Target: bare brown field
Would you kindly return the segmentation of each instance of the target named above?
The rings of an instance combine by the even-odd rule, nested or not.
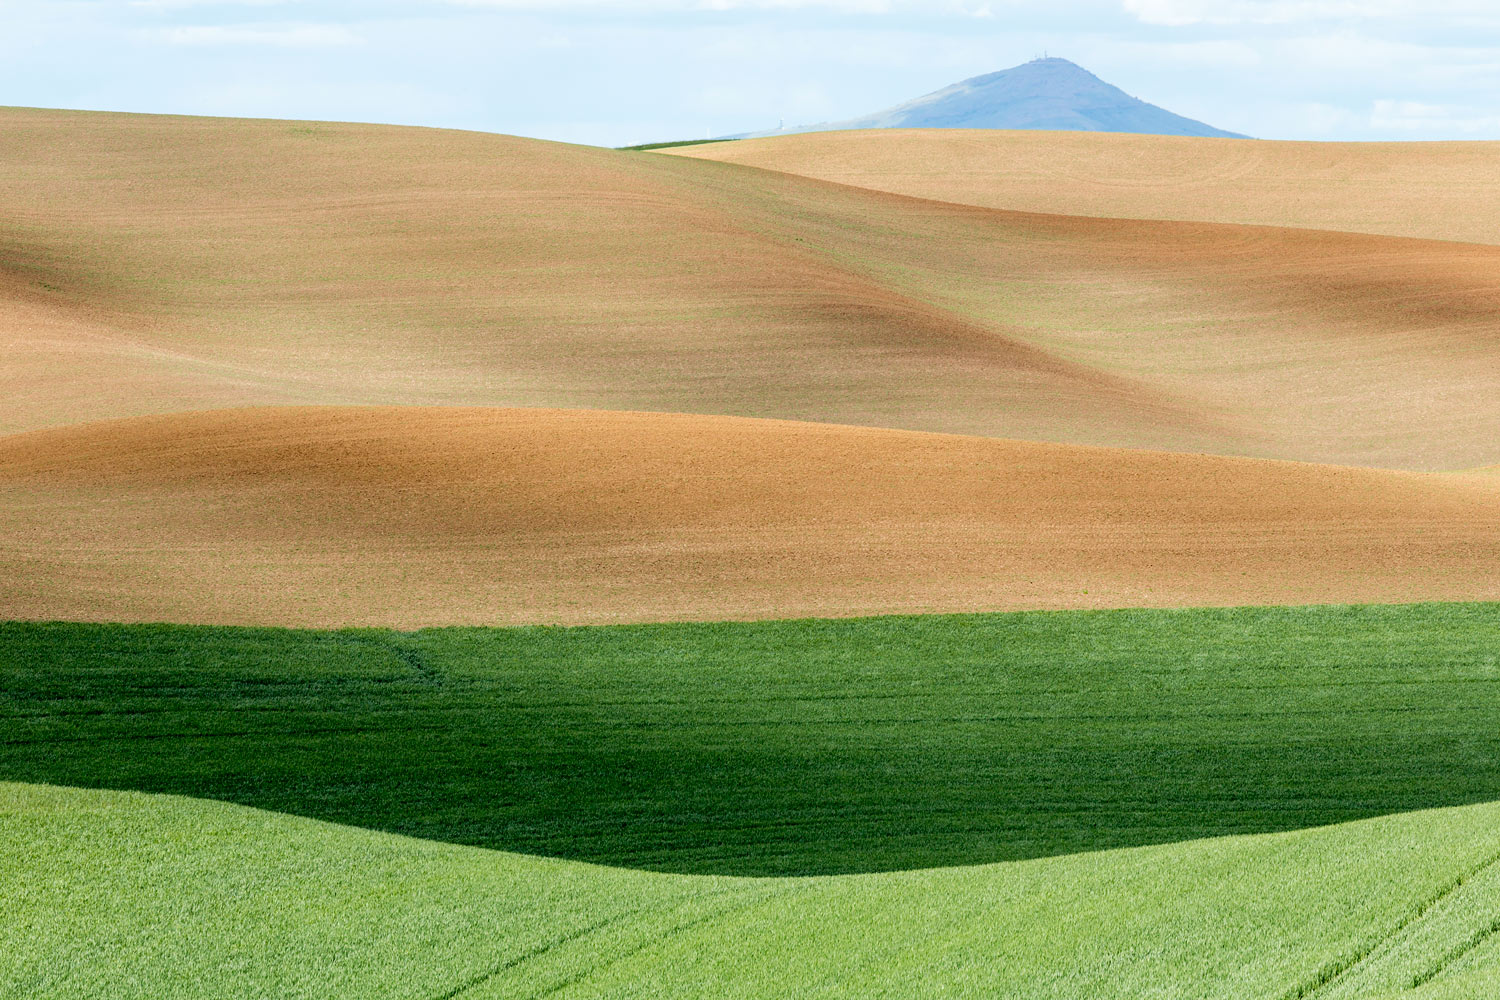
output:
[[[0,433],[142,414],[249,405],[487,405],[717,413],[1115,446],[1428,470],[1471,468],[1500,461],[1497,308],[1500,303],[1500,248],[1277,228],[1067,218],[946,204],[693,159],[619,152],[474,133],[392,127],[14,110],[0,112],[0,376],[9,388]]]
[[[1043,608],[1500,598],[1500,477],[1395,470],[1473,470],[1500,462],[1500,246],[1299,228],[1050,215],[916,197],[744,166],[459,132],[375,126],[0,110],[0,374],[8,388],[0,428],[0,617],[321,625],[635,621]]]
[[[979,130],[909,129],[809,133],[661,150],[665,154],[746,165],[900,194],[995,208],[1084,216],[1257,224],[1484,243],[1500,243],[1500,142],[1314,142],[1216,139],[1112,133]]]
[[[723,417],[521,409],[320,407],[248,409],[134,418],[0,438],[0,617],[302,625],[420,625],[787,617],[924,611],[1500,598],[1500,483],[1484,479]]]

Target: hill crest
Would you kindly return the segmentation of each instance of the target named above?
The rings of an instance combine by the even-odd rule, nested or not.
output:
[[[1203,137],[1248,138],[1173,113],[1128,94],[1067,59],[1051,57],[1031,61],[1009,69],[973,77],[882,111],[850,120],[739,135],[730,138],[749,138],[801,132],[887,128],[962,128],[1122,132]]]

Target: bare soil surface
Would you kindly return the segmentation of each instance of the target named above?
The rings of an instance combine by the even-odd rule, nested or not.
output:
[[[413,625],[784,617],[910,611],[1500,598],[1500,476],[1476,471],[1500,463],[1500,246],[1409,237],[1464,235],[1499,198],[1460,218],[1455,192],[1487,190],[1488,144],[1311,150],[1289,144],[1054,135],[921,138],[890,132],[804,137],[827,163],[868,174],[809,177],[705,159],[620,152],[476,133],[376,126],[0,109],[0,617],[308,625]],[[1104,218],[1068,191],[1119,197],[1142,213],[1191,213],[1218,222]],[[857,187],[904,158],[924,163],[918,182]],[[1081,180],[1032,174],[1048,150]],[[784,138],[711,150],[802,149]],[[1289,176],[1306,198],[1267,185]]]
[[[15,110],[0,112],[0,377],[8,387],[0,433],[106,418],[253,404],[534,406],[719,413],[1052,441],[1426,470],[1471,468],[1500,462],[1499,247],[1279,228],[1062,217],[928,201],[707,161],[424,128]],[[904,157],[906,133],[861,133]],[[1422,189],[1421,172],[1389,181]],[[1437,149],[1433,177],[1449,168]]]
[[[913,129],[808,133],[663,150],[672,155],[748,165],[888,192],[996,208],[1088,216],[1262,224],[1484,243],[1500,243],[1500,142],[1318,142],[1214,139],[1109,133],[983,130]]]
[[[1500,480],[724,417],[535,409],[310,407],[258,408],[133,418],[0,438],[0,618],[306,625],[427,625],[756,618],[994,609],[1500,599]]]

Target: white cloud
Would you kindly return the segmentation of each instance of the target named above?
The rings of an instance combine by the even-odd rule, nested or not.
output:
[[[1464,17],[1500,23],[1500,12],[1492,0],[1123,0],[1123,9],[1144,23],[1163,26],[1253,24],[1270,25],[1325,20],[1357,19],[1361,20],[1448,17]]]
[[[1370,123],[1374,128],[1411,132],[1441,133],[1447,135],[1458,133],[1471,135],[1484,134],[1489,135],[1500,132],[1500,116],[1482,109],[1432,104],[1406,100],[1381,99],[1374,102],[1370,116]]]
[[[145,33],[150,37],[173,45],[200,46],[248,45],[299,48],[342,46],[360,43],[361,39],[355,32],[346,26],[334,24],[279,24],[275,25],[214,25],[182,26],[152,30]]]
[[[1425,67],[1437,60],[1438,54],[1432,47],[1345,32],[1336,32],[1325,35],[1291,36],[1279,39],[1273,44],[1278,60],[1289,66],[1316,66],[1322,72],[1340,71],[1357,73],[1375,70],[1385,75],[1397,68]]]

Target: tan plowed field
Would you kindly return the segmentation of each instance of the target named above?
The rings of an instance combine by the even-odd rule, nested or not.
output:
[[[1495,178],[1500,176],[1500,142],[1310,142],[1216,139],[1089,132],[911,129],[807,133],[662,150],[673,155],[741,164],[911,196],[997,208],[1084,216],[1261,224],[1500,244],[1500,200],[1495,197]]]
[[[1295,228],[1357,219],[1355,191],[1428,226],[1482,224],[1496,197],[1460,218],[1449,195],[1477,184],[1491,145],[1436,146],[1428,174],[1333,150],[1272,163],[1285,145],[1194,140],[1180,147],[1138,137],[1028,136],[1030,154],[1074,149],[1080,187],[1163,209],[1128,169],[1102,175],[1112,149],[1173,150],[1164,177],[1203,172],[1178,206],[1288,223],[1281,227],[1042,214],[920,198],[732,164],[463,132],[342,124],[0,110],[0,576],[0,617],[396,625],[867,614],[878,611],[1500,598],[1500,476],[1419,474],[1500,463],[1500,246]],[[890,144],[869,169],[911,153],[911,135],[885,132],[797,141]],[[944,132],[959,152],[927,163],[960,190],[975,151]],[[1009,193],[1071,188],[1017,174],[993,156]],[[1285,169],[1309,201],[1284,201],[1262,180]],[[812,149],[784,139],[699,152]]]
[[[876,612],[1500,598],[1500,483],[1492,480],[723,417],[487,408],[261,408],[136,418],[0,438],[1,617],[316,625],[622,621],[866,614]]]
[[[0,379],[9,388],[0,433],[102,418],[252,404],[514,405],[733,414],[1030,439],[1427,470],[1470,468],[1499,462],[1500,248],[1288,229],[1073,218],[943,204],[693,159],[587,148],[485,134],[374,126],[10,110],[0,121]],[[1394,183],[1425,193],[1423,176],[1403,174]]]

